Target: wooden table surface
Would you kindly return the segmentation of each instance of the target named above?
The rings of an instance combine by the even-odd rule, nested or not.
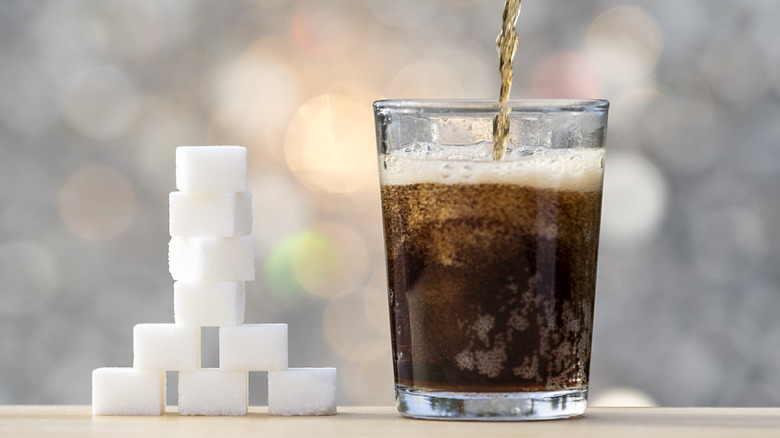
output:
[[[704,437],[767,437],[780,438],[780,408],[589,408],[584,416],[576,419],[526,422],[472,422],[413,420],[400,417],[394,407],[339,407],[338,415],[330,417],[270,417],[264,407],[251,407],[247,417],[186,417],[177,415],[175,407],[168,407],[166,415],[150,417],[92,417],[90,406],[0,406],[0,438],[53,436],[62,437],[80,436],[107,437],[141,436],[148,437],[277,437],[319,436],[326,437],[395,437],[418,436],[445,437],[579,437],[660,437],[671,438]]]

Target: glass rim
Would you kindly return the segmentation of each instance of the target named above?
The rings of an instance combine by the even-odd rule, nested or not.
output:
[[[499,102],[495,100],[476,99],[472,100],[468,99],[384,99],[375,101],[373,105],[375,111],[384,110],[390,110],[403,113],[433,112],[444,113],[466,112],[471,113],[494,113],[503,107],[509,107],[512,111],[525,112],[607,112],[611,103],[605,99],[514,99],[507,102]]]

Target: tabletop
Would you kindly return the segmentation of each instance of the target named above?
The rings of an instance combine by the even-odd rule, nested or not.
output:
[[[251,407],[246,417],[187,417],[178,415],[175,407],[168,407],[165,415],[144,417],[92,416],[90,406],[0,406],[0,437],[93,436],[125,437],[130,436],[201,437],[227,436],[234,437],[316,436],[327,437],[389,437],[410,436],[455,437],[479,436],[500,437],[506,436],[519,437],[639,437],[737,437],[741,438],[762,437],[780,437],[780,408],[613,408],[599,407],[589,408],[584,416],[572,419],[522,422],[474,422],[417,420],[402,418],[393,407],[338,407],[338,415],[327,417],[277,417],[268,415],[265,407]]]

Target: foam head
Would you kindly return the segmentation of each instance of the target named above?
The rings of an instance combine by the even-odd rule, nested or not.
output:
[[[379,155],[380,182],[384,185],[402,185],[420,183],[459,184],[510,184],[551,189],[593,191],[602,188],[604,149],[568,149],[530,148],[509,149],[503,160],[495,161],[487,154],[493,150],[490,142],[457,147],[426,144],[417,144],[395,152],[391,155]]]

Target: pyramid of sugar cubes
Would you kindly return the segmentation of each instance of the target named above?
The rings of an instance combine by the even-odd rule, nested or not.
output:
[[[336,413],[336,368],[288,368],[287,324],[244,324],[245,282],[255,279],[255,259],[254,240],[251,234],[253,221],[252,196],[247,189],[247,148],[236,146],[183,146],[176,149],[176,191],[169,196],[170,218],[169,267],[174,283],[174,323],[138,324],[133,329],[133,367],[99,368],[92,373],[92,411],[94,415],[160,415],[166,411],[166,371],[178,371],[178,411],[180,415],[246,415],[248,407],[248,371],[268,371],[268,410],[270,415],[332,415]],[[201,327],[219,327],[219,368],[201,368]]]

